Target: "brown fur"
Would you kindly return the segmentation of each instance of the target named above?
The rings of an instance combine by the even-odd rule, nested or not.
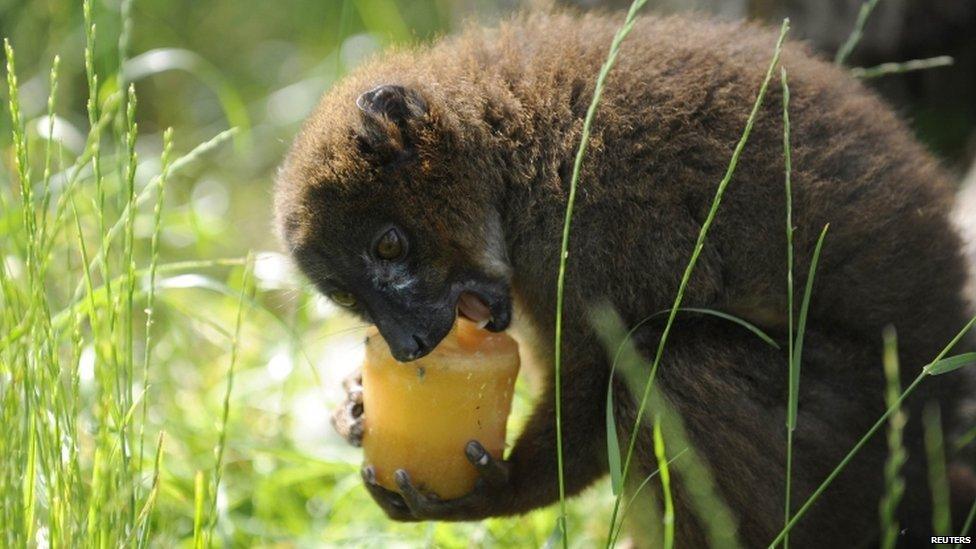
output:
[[[474,28],[425,48],[389,53],[365,65],[328,93],[298,136],[277,182],[276,209],[284,241],[313,281],[352,274],[369,226],[392,220],[406,227],[416,244],[412,259],[430,288],[453,283],[463,272],[488,271],[509,283],[538,335],[532,355],[551,358],[558,253],[572,163],[594,81],[620,18],[558,14],[522,16],[493,30]],[[947,220],[952,190],[942,170],[886,106],[841,70],[812,57],[800,44],[788,43],[780,61],[790,74],[797,303],[818,233],[830,223],[813,294],[803,366],[794,473],[795,510],[883,411],[880,330],[889,323],[897,327],[904,378],[913,378],[966,321],[960,241]],[[594,125],[573,221],[565,308],[563,418],[568,493],[577,493],[607,471],[603,413],[608,375],[607,356],[585,319],[592,304],[609,299],[628,325],[669,307],[716,188],[744,126],[776,40],[772,31],[755,25],[647,17],[639,20],[610,76]],[[690,437],[713,470],[720,492],[740,521],[739,538],[749,546],[766,545],[781,528],[785,448],[786,356],[725,322],[687,317],[676,326],[659,375],[659,386],[684,418]],[[736,312],[785,341],[786,289],[781,90],[772,85],[688,288],[684,304]],[[795,546],[846,544],[875,535],[884,451],[883,437],[874,438],[793,532]],[[512,488],[492,503],[439,518],[470,519],[527,512],[557,499],[552,381],[508,458]],[[952,378],[927,380],[909,406],[907,486],[901,521],[909,536],[929,535],[928,493],[917,421],[921,402],[938,398],[949,430],[960,398],[971,391],[958,371]],[[402,118],[363,114],[355,105],[358,95],[380,84],[399,84],[423,98],[425,114]],[[705,542],[679,485],[677,497],[678,545],[697,548]],[[641,477],[656,468],[649,432],[641,429],[637,462]],[[494,226],[503,233],[505,268],[488,265]],[[639,348],[652,356],[662,326],[656,325],[638,334]],[[619,418],[633,417],[634,398],[619,387]]]

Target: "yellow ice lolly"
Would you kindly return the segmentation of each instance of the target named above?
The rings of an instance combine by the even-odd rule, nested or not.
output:
[[[505,446],[506,423],[511,407],[514,385],[519,369],[518,346],[510,336],[481,329],[467,319],[459,318],[454,328],[431,353],[410,363],[400,363],[393,358],[386,343],[374,327],[368,335],[363,373],[364,432],[363,445],[366,463],[374,467],[377,483],[388,489],[399,492],[393,474],[398,469],[405,469],[416,487],[445,499],[460,497],[473,489],[478,476],[477,471],[466,458],[464,450],[468,441],[477,439],[495,459],[502,459]]]

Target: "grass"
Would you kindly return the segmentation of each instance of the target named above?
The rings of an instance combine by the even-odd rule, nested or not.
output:
[[[617,450],[616,481],[597,485],[582,496],[522,518],[489,520],[478,524],[392,524],[360,488],[357,452],[346,447],[322,419],[339,399],[338,381],[360,352],[358,328],[339,316],[283,266],[268,233],[267,180],[301,118],[289,105],[308,105],[312,98],[363,55],[362,44],[382,45],[384,37],[437,33],[450,18],[439,2],[347,2],[297,9],[225,1],[176,7],[161,0],[121,1],[116,12],[90,1],[51,11],[45,2],[31,3],[0,22],[14,40],[5,44],[7,96],[0,122],[0,348],[0,512],[0,546],[80,546],[349,545],[360,546],[537,546],[549,541],[576,546],[616,543],[645,486],[663,483],[662,544],[673,542],[674,522],[666,520],[672,473],[703,479],[688,490],[717,543],[734,543],[734,525],[699,454],[688,443],[679,419],[662,412],[651,381],[675,314],[722,314],[680,307],[681,291],[671,309],[650,378],[642,377],[635,391],[655,419],[657,468],[623,499],[623,479],[632,457]],[[634,3],[597,79],[597,94],[587,113],[586,135],[606,79],[641,2]],[[562,245],[568,251],[572,208],[587,141],[584,135],[576,158]],[[923,374],[947,373],[972,361],[972,356],[946,357],[946,349]],[[748,125],[712,204],[711,221],[748,134]],[[621,328],[613,346],[627,376],[626,329]],[[240,31],[216,44],[208,20]],[[787,508],[783,538],[812,504],[812,498],[791,515]],[[529,401],[521,386],[513,426],[527,417]],[[704,226],[683,279],[684,288],[708,229]],[[920,379],[890,403],[885,423]],[[725,318],[766,339],[770,337],[738,319]],[[560,294],[565,284],[565,263],[560,270]]]
[[[674,545],[674,506],[671,491],[669,466],[661,426],[660,418],[656,416],[654,424],[654,447],[655,453],[658,463],[658,471],[660,476],[662,488],[664,510],[662,520],[664,530],[663,545],[664,549],[671,549]]]
[[[934,402],[929,402],[923,411],[924,442],[928,472],[928,481],[931,492],[931,499],[933,503],[932,520],[932,534],[939,536],[949,536],[953,531],[951,521],[951,514],[949,496],[949,484],[947,475],[941,417],[938,405]]]
[[[871,14],[880,0],[866,0],[860,7],[854,27],[848,37],[836,52],[834,61],[836,65],[843,66],[863,36],[864,28]]]
[[[555,416],[557,440],[557,457],[560,515],[558,529],[563,533],[561,537],[564,548],[569,546],[569,537],[566,526],[566,507],[562,431],[562,332],[563,306],[572,216],[583,162],[588,147],[590,130],[601,98],[605,83],[619,53],[621,44],[632,29],[636,19],[636,15],[647,0],[634,0],[629,9],[624,21],[612,40],[606,61],[602,65],[595,84],[594,93],[585,116],[578,149],[575,156],[569,189],[563,227],[558,272],[554,335],[554,357]],[[626,477],[626,467],[623,468],[624,475],[617,479]],[[614,481],[614,490],[617,491],[617,483]],[[608,434],[615,440],[615,433]]]
[[[685,482],[682,487],[691,507],[701,519],[710,545],[720,547],[739,547],[735,520],[717,492],[715,481],[707,464],[690,442],[682,418],[670,405],[657,388],[653,387],[647,403],[649,414],[660,421],[662,441],[667,441],[667,447],[682,449],[669,457],[668,466],[681,474]],[[594,309],[591,315],[591,321],[628,388],[634,394],[638,394],[646,385],[648,374],[646,362],[636,348],[632,338],[633,330],[628,331],[615,311],[610,306],[602,306]],[[661,478],[658,470],[648,475],[631,496],[626,506],[620,506],[619,521],[612,522],[613,529],[608,534],[605,542],[609,547],[616,544],[623,529],[623,518],[638,502],[638,495],[652,478]],[[655,505],[651,504],[650,510],[643,504],[640,510],[650,514],[650,521],[654,520]]]
[[[87,45],[79,53],[45,60],[5,45],[7,88],[0,116],[0,383],[0,511],[1,546],[247,546],[273,544],[384,546],[392,539],[406,546],[542,545],[559,515],[553,508],[515,519],[497,519],[478,524],[391,524],[361,488],[357,470],[361,456],[337,437],[324,419],[337,402],[342,366],[357,362],[360,330],[307,288],[275,252],[248,252],[278,247],[268,235],[267,179],[299,121],[278,122],[244,86],[235,91],[247,104],[250,127],[227,128],[222,101],[192,100],[168,109],[168,94],[194,88],[194,79],[167,71],[124,74],[130,54],[157,47],[145,39],[164,32],[150,16],[154,1],[123,2],[114,14],[99,3],[74,4],[75,23],[64,25],[63,52],[73,53],[72,36]],[[608,514],[608,497],[598,488],[566,506],[574,540],[597,539]],[[352,36],[385,36],[383,29],[364,25],[361,6],[347,3],[343,25]],[[294,85],[322,91],[321,65],[310,64]],[[527,389],[520,386],[515,424],[528,415]],[[357,61],[335,48],[321,57],[351,65]],[[216,2],[209,9],[240,14],[241,4]],[[239,148],[247,141],[267,143],[266,150]],[[187,104],[208,108],[201,118]],[[29,44],[32,37],[4,27]],[[293,60],[313,57],[295,50]],[[46,97],[37,108],[38,88]]]
[[[788,385],[787,422],[787,444],[784,510],[784,524],[788,524],[791,513],[791,502],[793,450],[793,432],[795,430],[798,399],[799,363],[795,360],[794,349],[794,282],[793,278],[794,260],[792,201],[792,153],[790,139],[789,103],[790,97],[786,67],[781,67],[782,104],[784,160],[784,181],[786,212],[787,304],[787,337]],[[784,540],[784,549],[789,547],[789,539],[787,536]]]
[[[857,78],[868,79],[908,72],[917,71],[950,66],[954,63],[954,59],[950,56],[937,56],[931,58],[911,60],[898,63],[883,63],[879,65],[871,67],[857,67],[850,69],[851,74]]]
[[[887,409],[886,411],[859,440],[804,503],[769,546],[771,548],[776,546],[800,520],[826,489],[888,419],[893,414],[899,411],[903,402],[928,376],[945,374],[972,363],[971,356],[965,361],[956,360],[956,357],[945,358],[953,347],[976,326],[976,317],[973,317],[953,338],[933,360],[923,368],[921,372]]]
[[[653,386],[654,379],[674,320],[681,306],[682,298],[710,228],[720,205],[722,196],[733,176],[738,160],[747,141],[773,72],[779,58],[782,44],[789,27],[788,21],[784,20],[771,62],[761,86],[755,103],[751,111],[741,138],[737,144],[724,177],[718,186],[711,207],[699,233],[696,243],[682,277],[675,300],[671,308],[651,366],[650,374],[644,386],[640,402],[623,462],[620,478],[625,480],[628,475],[637,437]],[[607,546],[612,543],[622,495],[616,494],[607,539]]]
[[[888,418],[888,455],[885,465],[885,492],[879,505],[880,521],[880,546],[884,549],[889,549],[896,546],[900,529],[897,520],[897,509],[904,492],[905,484],[901,471],[908,457],[903,444],[903,433],[907,418],[906,414],[895,404],[901,392],[896,333],[891,326],[884,333],[884,348],[883,363],[887,385],[885,395],[886,405],[896,410]]]

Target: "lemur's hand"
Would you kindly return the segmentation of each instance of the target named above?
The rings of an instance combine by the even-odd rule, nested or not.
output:
[[[362,445],[363,429],[363,402],[362,373],[361,369],[357,369],[343,380],[343,387],[346,393],[346,398],[334,411],[332,417],[332,423],[337,432],[352,445],[358,447]]]
[[[421,493],[413,484],[407,472],[401,469],[395,472],[395,479],[402,494],[388,490],[377,484],[373,467],[366,465],[361,471],[364,482],[371,495],[391,519],[402,521],[445,520],[470,520],[484,518],[498,513],[493,510],[502,511],[509,508],[514,495],[509,479],[510,467],[508,463],[493,458],[478,441],[469,441],[464,450],[466,457],[477,469],[480,476],[472,492],[457,499],[443,500],[432,494]]]

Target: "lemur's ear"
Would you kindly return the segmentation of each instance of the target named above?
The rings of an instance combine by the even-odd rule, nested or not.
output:
[[[380,156],[383,162],[393,162],[410,158],[414,154],[410,123],[428,114],[427,104],[418,91],[398,85],[385,84],[376,87],[362,94],[357,98],[356,103],[362,114],[362,125],[357,137],[360,146],[363,150]]]
[[[422,96],[416,91],[399,85],[385,84],[376,87],[360,95],[356,101],[357,106],[365,113],[375,115],[383,115],[398,125],[412,118],[421,116],[427,113],[427,106]]]

